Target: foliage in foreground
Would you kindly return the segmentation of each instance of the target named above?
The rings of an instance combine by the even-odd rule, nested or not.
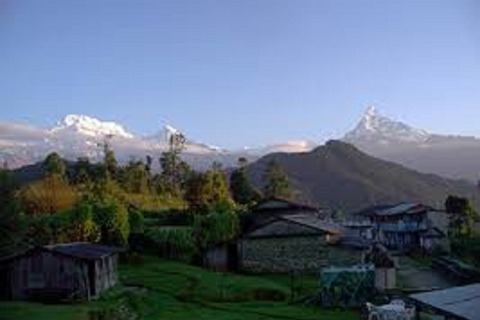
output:
[[[245,320],[272,320],[276,319],[293,320],[349,320],[360,319],[355,312],[349,311],[314,309],[298,304],[291,304],[286,301],[277,301],[276,295],[287,298],[289,289],[286,279],[275,281],[267,278],[215,273],[181,263],[149,257],[145,257],[142,263],[120,266],[120,279],[123,285],[108,292],[98,301],[69,305],[45,305],[22,302],[0,302],[0,313],[5,320],[38,320],[42,319],[73,320],[97,320],[99,315],[106,315],[104,319],[115,320],[126,319],[125,315],[143,319],[160,319],[181,320],[192,319]],[[262,296],[255,292],[272,292]]]

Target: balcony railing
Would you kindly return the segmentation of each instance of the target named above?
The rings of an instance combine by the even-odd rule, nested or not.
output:
[[[417,231],[425,230],[428,228],[427,227],[426,223],[403,222],[402,222],[398,223],[382,223],[378,224],[378,229],[384,231],[400,232]]]

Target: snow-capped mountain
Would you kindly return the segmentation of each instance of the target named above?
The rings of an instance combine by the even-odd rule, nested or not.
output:
[[[73,115],[68,115],[55,127],[50,130],[54,135],[71,134],[103,139],[107,136],[113,136],[130,139],[135,137],[122,126],[114,122],[107,122],[83,115]]]
[[[345,141],[353,141],[356,143],[373,143],[377,144],[406,143],[421,144],[426,142],[429,138],[430,134],[423,130],[414,128],[402,122],[391,119],[378,113],[373,105],[366,110],[366,111],[358,124],[353,131],[346,134],[344,138]]]
[[[374,107],[370,107],[366,111],[356,127],[345,135],[343,140],[376,157],[395,162],[422,172],[432,173],[452,178],[471,180],[476,182],[480,177],[480,139],[472,137],[434,134],[408,125],[400,121],[386,117],[378,113]]]
[[[66,159],[75,160],[80,157],[88,157],[93,161],[101,161],[103,144],[107,142],[115,151],[117,158],[120,162],[126,162],[132,159],[143,159],[148,155],[157,158],[168,149],[171,136],[183,132],[169,125],[165,125],[155,134],[148,136],[139,136],[129,131],[122,125],[109,121],[104,121],[83,115],[69,115],[52,128],[43,129],[26,124],[0,122],[0,165],[5,162],[13,168],[42,161],[49,152],[57,152]],[[373,107],[369,107],[353,130],[344,135],[343,140],[376,157],[395,162],[422,172],[433,173],[449,177],[477,181],[480,177],[480,139],[472,137],[439,135],[415,128],[397,120],[384,116]],[[311,141],[294,141],[237,150],[226,150],[204,143],[199,142],[185,134],[186,141],[183,156],[196,169],[207,169],[213,161],[220,162],[226,167],[235,165],[239,157],[245,157],[251,162],[267,154],[281,152],[292,153],[307,152],[319,145]],[[158,160],[153,163],[158,166]]]
[[[10,167],[17,167],[43,160],[48,153],[56,151],[63,157],[70,160],[75,160],[80,157],[87,157],[94,161],[100,160],[102,156],[102,147],[106,142],[113,148],[119,161],[126,162],[133,158],[140,159],[146,156],[159,157],[163,151],[168,150],[171,137],[176,134],[182,134],[186,139],[184,153],[184,158],[192,165],[198,169],[208,168],[214,161],[222,163],[226,166],[234,165],[239,157],[246,157],[250,162],[270,152],[301,152],[309,150],[315,146],[313,142],[295,141],[256,148],[228,151],[208,144],[195,141],[170,125],[164,125],[156,134],[148,136],[137,136],[118,123],[108,121],[104,121],[84,115],[68,115],[55,126],[49,129],[40,129],[31,126],[0,122],[0,161],[6,161]]]

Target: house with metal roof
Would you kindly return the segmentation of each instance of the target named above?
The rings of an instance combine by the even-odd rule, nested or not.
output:
[[[430,252],[438,248],[447,251],[449,246],[446,231],[448,220],[446,213],[422,204],[416,203],[405,202],[396,205],[386,206],[377,206],[370,209],[363,210],[354,216],[363,218],[362,222],[370,222],[372,225],[373,236],[374,240],[379,242],[391,249],[404,251],[419,250]]]
[[[80,242],[51,245],[33,248],[25,252],[0,261],[0,298],[8,300],[41,300],[84,299],[89,300],[116,284],[117,280],[116,272],[119,248],[89,243]]]

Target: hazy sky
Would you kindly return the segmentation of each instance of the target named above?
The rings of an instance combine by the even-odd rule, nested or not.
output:
[[[313,1],[302,0],[172,1],[69,0],[0,0],[0,120],[28,122],[40,126],[51,126],[66,114],[77,113],[120,122],[136,134],[152,134],[167,122],[195,139],[229,148],[299,139],[321,140],[341,135],[355,124],[367,106],[373,104],[386,114],[431,131],[480,135],[480,1],[443,0]]]

